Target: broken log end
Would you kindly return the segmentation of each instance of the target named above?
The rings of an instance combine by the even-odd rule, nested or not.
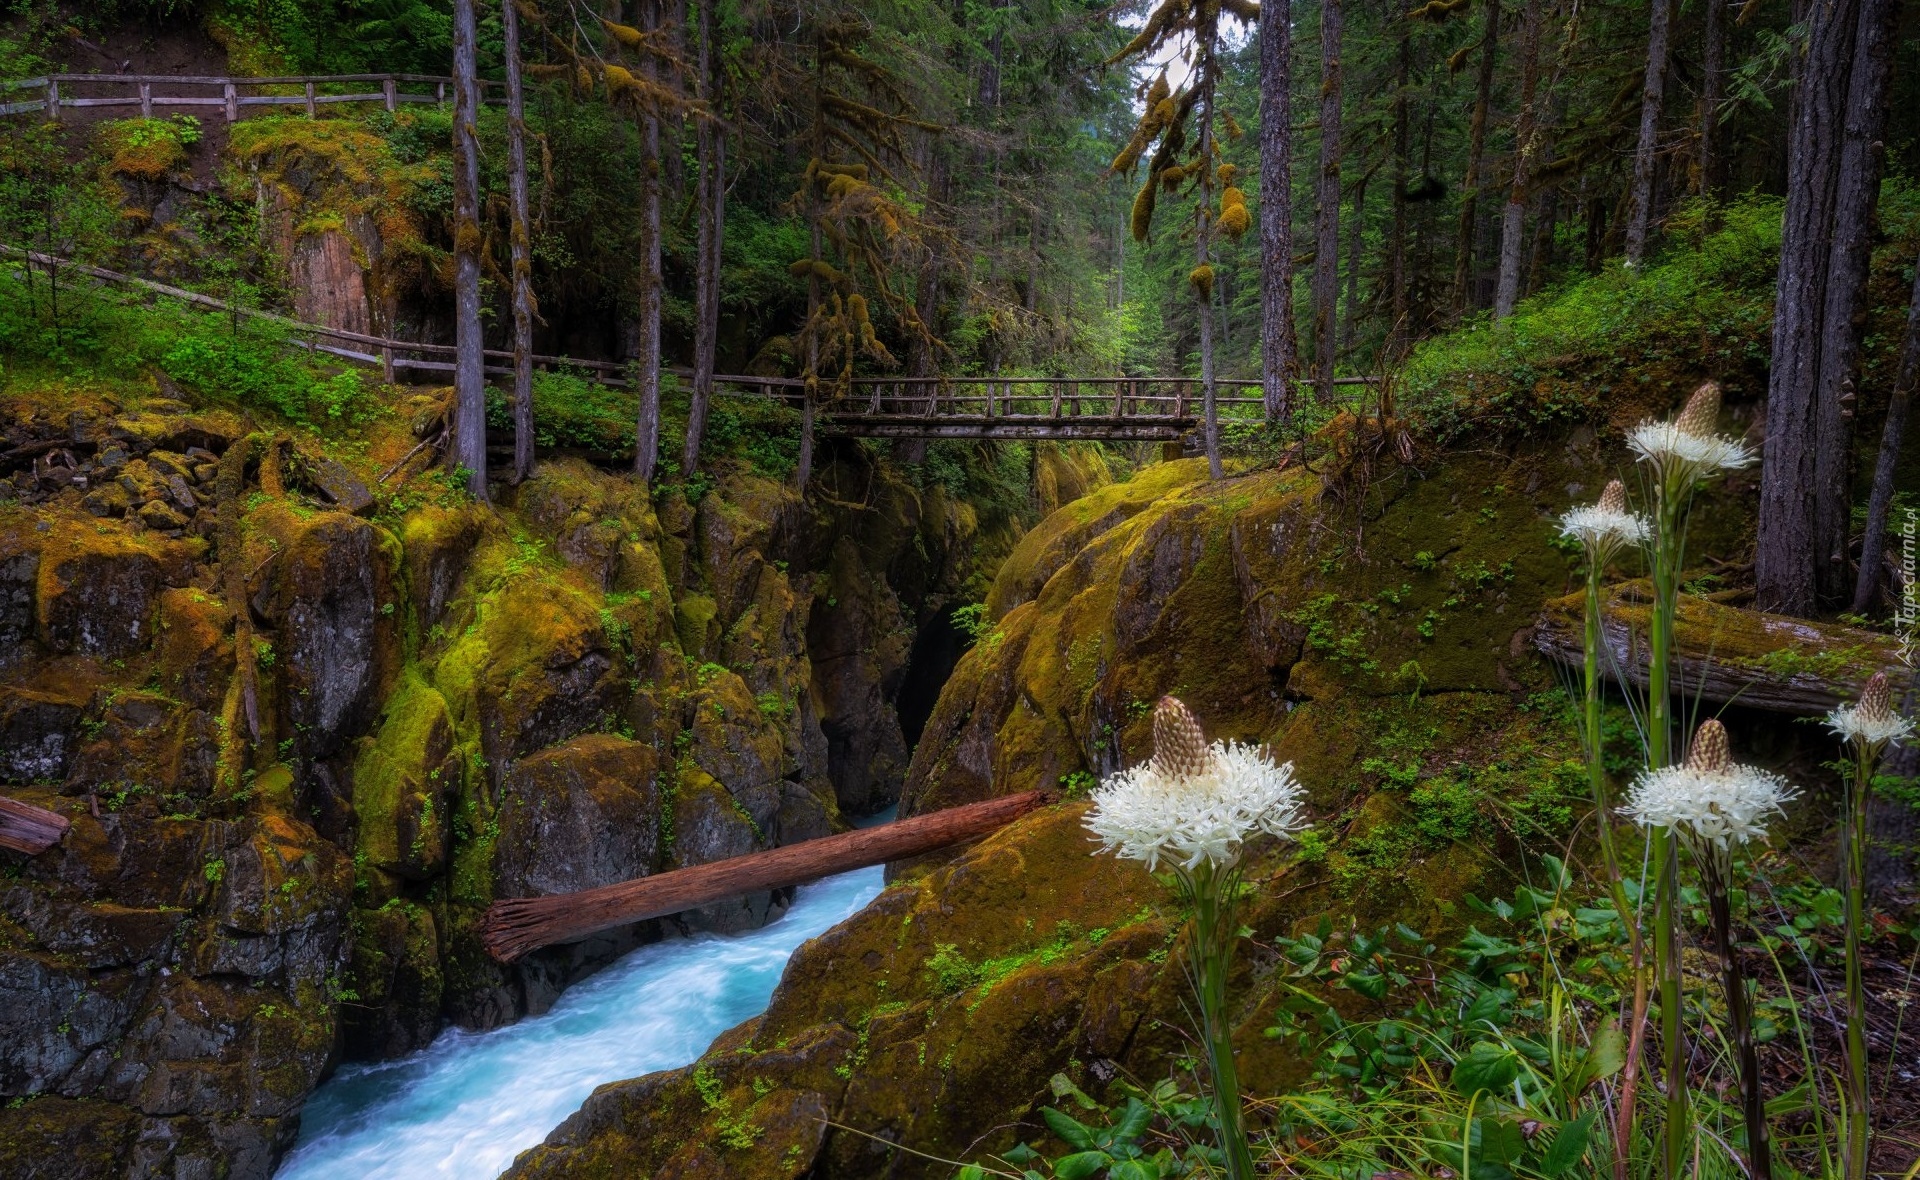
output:
[[[53,811],[0,795],[0,847],[35,856],[58,843],[72,825],[67,818]]]

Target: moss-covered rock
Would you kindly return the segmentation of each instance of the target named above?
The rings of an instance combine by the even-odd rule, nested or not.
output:
[[[1152,701],[1171,692],[1192,703],[1212,735],[1266,744],[1297,766],[1318,823],[1298,855],[1256,846],[1247,919],[1259,937],[1334,912],[1439,931],[1460,924],[1459,897],[1499,886],[1514,848],[1566,830],[1584,790],[1575,735],[1553,677],[1529,644],[1536,604],[1569,589],[1573,565],[1550,545],[1555,516],[1617,460],[1595,448],[1542,445],[1503,457],[1454,456],[1438,471],[1376,470],[1370,480],[1300,469],[1254,472],[1209,484],[1200,461],[1167,462],[1061,509],[1020,542],[989,597],[995,623],[958,665],[915,752],[902,806],[919,812],[1043,785],[1072,794],[1147,752]],[[543,1146],[523,1155],[512,1175],[585,1177],[642,1174],[940,1176],[945,1168],[887,1145],[963,1160],[1034,1135],[1056,1071],[1095,1092],[1120,1075],[1152,1079],[1174,1070],[1187,1042],[1176,917],[1158,883],[1134,865],[1092,855],[1078,802],[1025,818],[963,854],[894,867],[894,884],[860,915],[797,951],[765,1016],[728,1034],[693,1068],[603,1088]],[[1303,1069],[1284,1044],[1260,1036],[1281,993],[1253,955],[1238,970],[1238,1045],[1248,1085],[1278,1088]],[[793,1112],[823,1105],[834,1125],[815,1149]]]
[[[892,706],[919,611],[963,597],[1018,531],[1003,515],[984,534],[973,506],[852,449],[827,463],[831,488],[871,485],[866,503],[829,491],[808,498],[728,461],[694,502],[577,461],[553,460],[492,505],[475,505],[427,477],[376,479],[417,445],[410,420],[438,411],[445,394],[422,393],[338,437],[271,429],[158,391],[66,389],[0,401],[4,447],[88,436],[96,486],[48,485],[0,506],[0,770],[8,794],[61,811],[74,825],[60,846],[34,859],[0,852],[0,1160],[21,1159],[21,1136],[105,1143],[64,1160],[81,1176],[269,1174],[295,1134],[300,1103],[335,1056],[380,1057],[424,1047],[449,1019],[480,1028],[544,1010],[571,983],[669,929],[746,930],[782,913],[788,895],[773,891],[539,952],[507,971],[484,956],[474,925],[493,899],[581,889],[826,834],[842,826],[840,795],[867,811],[896,795],[906,767]],[[259,165],[276,228],[331,273],[393,259],[338,256],[382,167],[355,156],[366,144],[261,127],[235,141]],[[789,1120],[811,1151],[817,1102],[776,1097],[753,1117]],[[881,734],[875,753],[841,758],[830,747],[824,722]],[[1050,458],[1056,492],[1099,475],[1085,455]],[[301,229],[285,220],[298,208],[321,219]]]

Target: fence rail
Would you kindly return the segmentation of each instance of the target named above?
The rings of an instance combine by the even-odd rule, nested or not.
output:
[[[1093,439],[1112,441],[1173,441],[1198,427],[1204,400],[1201,381],[1188,376],[962,376],[857,376],[821,407],[824,432],[876,438]],[[176,299],[197,307],[274,324],[288,332],[290,344],[330,357],[379,369],[385,382],[394,383],[403,372],[452,373],[456,346],[409,341],[348,331],[242,306],[174,286],[12,246],[0,245],[0,256]],[[720,392],[800,404],[807,382],[792,377],[716,374],[712,380]],[[1215,403],[1222,418],[1245,421],[1264,418],[1264,402],[1255,379],[1217,378]],[[537,368],[577,373],[606,386],[627,387],[629,366],[618,362],[536,354],[532,359]],[[510,375],[511,351],[484,349],[487,374]],[[1336,386],[1373,386],[1376,377],[1341,377]],[[677,376],[690,377],[688,369],[669,368]]]
[[[37,90],[38,98],[0,103],[0,116],[39,111],[49,120],[59,121],[63,110],[138,106],[141,117],[151,118],[159,108],[219,108],[228,123],[236,122],[247,107],[303,106],[309,118],[317,115],[319,106],[340,103],[379,103],[392,112],[402,103],[444,103],[452,77],[404,73],[246,77],[70,73],[0,82],[0,92]],[[268,88],[280,89],[301,87],[297,94],[245,93]],[[402,84],[431,84],[432,93],[401,90]],[[482,79],[483,97],[488,88],[504,89],[504,83]],[[167,92],[184,88],[197,91],[218,87],[219,94]],[[75,88],[131,93],[62,93]],[[341,94],[333,89],[339,87],[361,87]],[[378,83],[378,91],[365,90],[368,83]],[[484,98],[489,102],[503,102],[504,98]]]

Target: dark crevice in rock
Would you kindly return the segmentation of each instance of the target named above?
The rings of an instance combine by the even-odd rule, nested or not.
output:
[[[903,737],[910,753],[915,749],[944,687],[970,643],[970,637],[955,622],[955,608],[934,613],[920,628],[913,641],[895,707]]]

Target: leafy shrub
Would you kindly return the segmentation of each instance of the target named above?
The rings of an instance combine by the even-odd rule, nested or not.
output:
[[[206,392],[272,411],[288,419],[317,426],[358,424],[376,412],[378,401],[357,372],[347,370],[323,379],[299,358],[288,355],[283,338],[270,328],[251,326],[238,332],[222,332],[208,324],[182,334],[159,358],[160,367],[174,380]]]

